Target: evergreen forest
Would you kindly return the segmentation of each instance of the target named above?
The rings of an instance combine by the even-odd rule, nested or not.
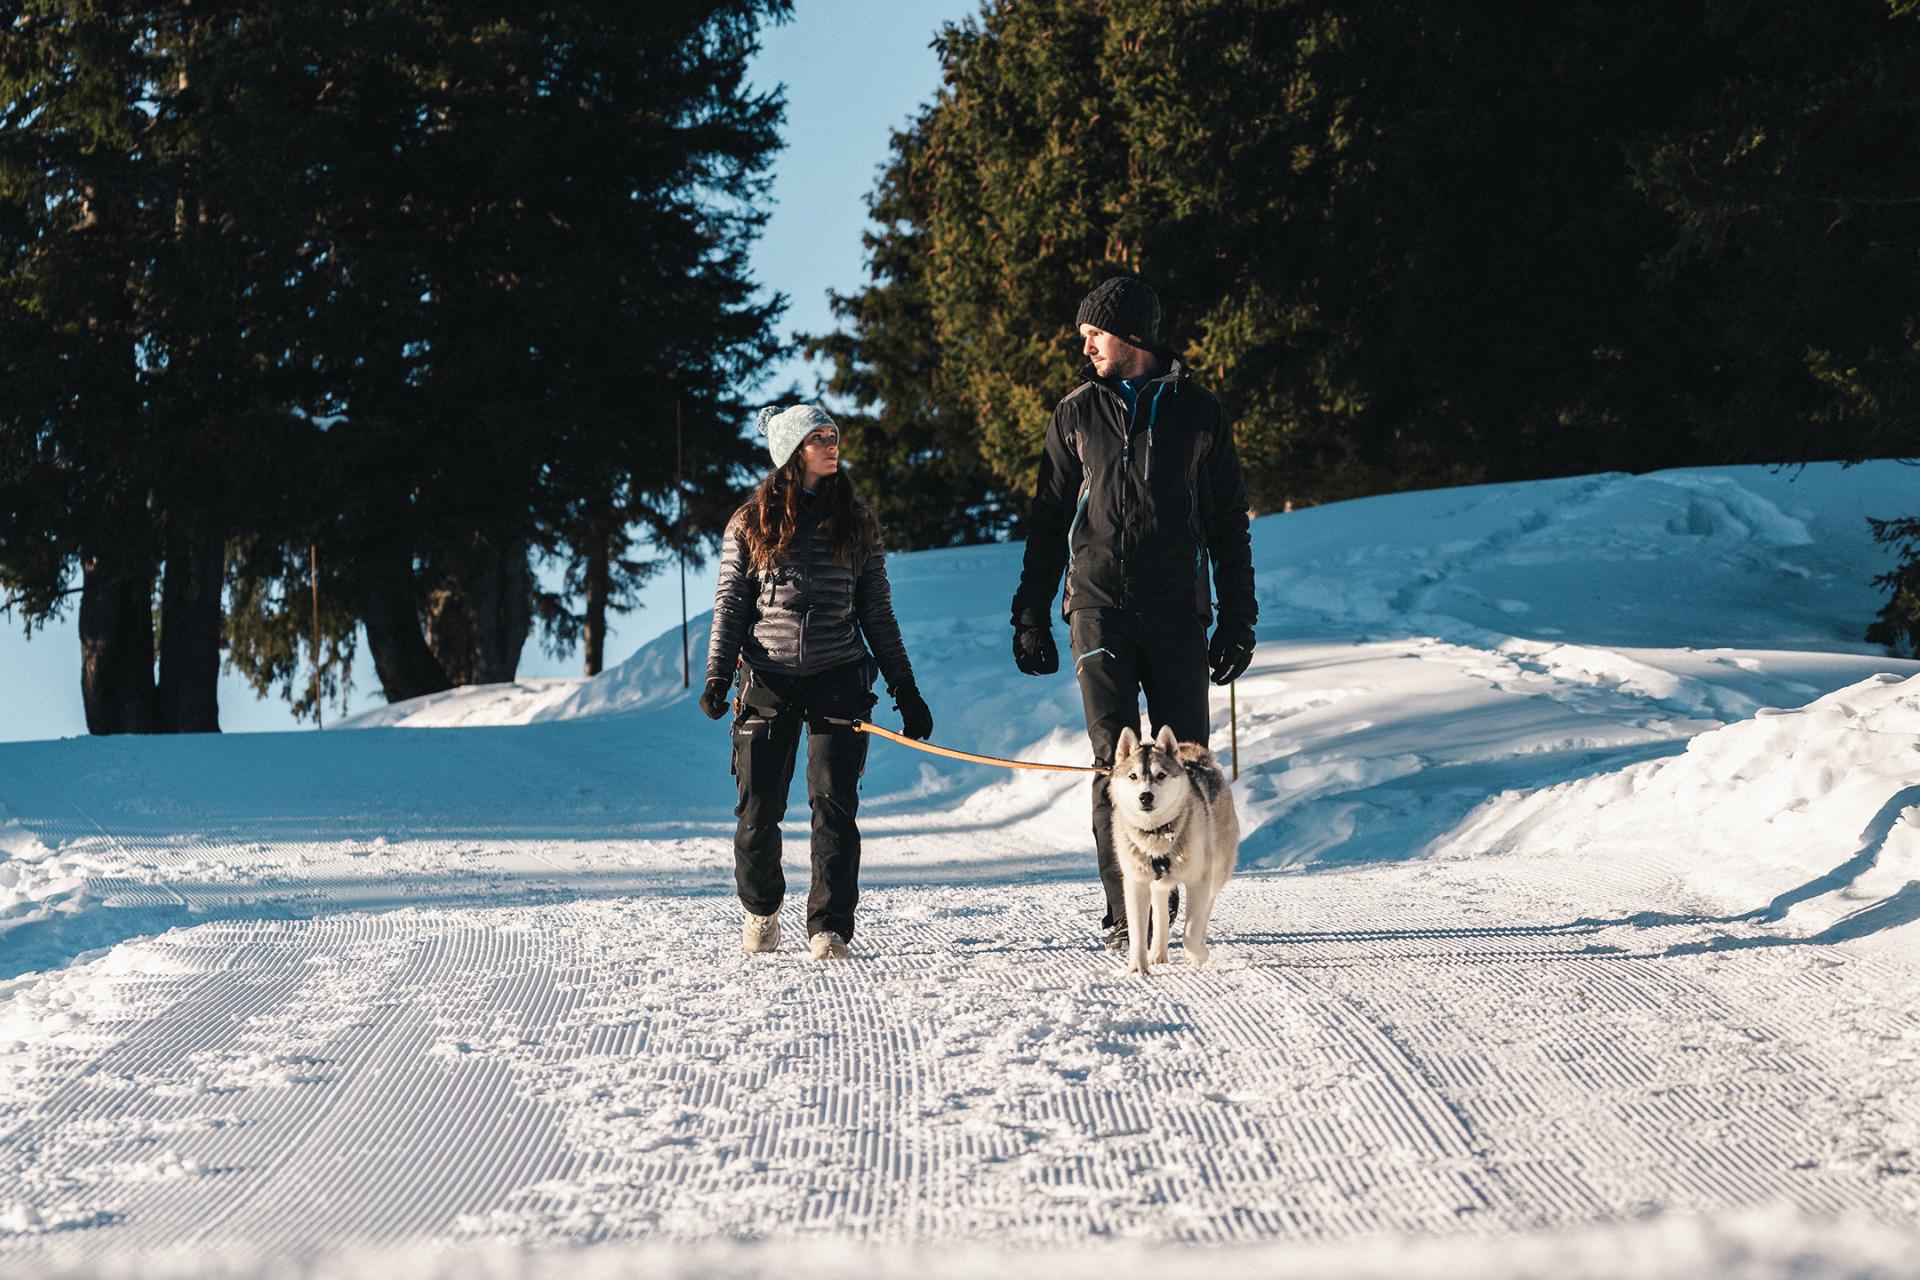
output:
[[[0,588],[29,627],[77,604],[87,725],[95,733],[215,730],[222,658],[312,716],[350,680],[359,627],[390,701],[512,676],[532,632],[601,663],[607,619],[660,564],[710,538],[731,508],[752,445],[740,436],[741,393],[779,351],[780,297],[762,298],[746,271],[784,115],[780,94],[752,92],[744,77],[763,23],[788,16],[787,0],[695,0],[670,6],[441,0],[97,3],[32,0],[0,7]],[[535,557],[560,566],[559,590],[536,580]]]
[[[1161,294],[1172,346],[1229,407],[1257,512],[1412,488],[1724,463],[1786,464],[1920,455],[1920,5],[1913,0],[1579,0],[1523,6],[1472,0],[1004,0],[938,34],[945,84],[894,146],[871,199],[867,286],[835,301],[841,329],[810,344],[831,362],[830,389],[860,410],[847,447],[899,536],[932,546],[1017,528],[1053,404],[1077,382],[1076,302],[1101,277],[1138,274]],[[1899,556],[1868,640],[1911,647],[1920,637],[1920,525],[1910,512],[1861,513]]]
[[[311,717],[345,701],[361,634],[389,700],[512,678],[530,636],[601,669],[609,620],[663,564],[707,552],[762,461],[749,400],[784,350],[783,303],[748,272],[784,124],[782,94],[752,89],[746,73],[765,24],[807,17],[791,0],[509,4],[496,0],[234,1],[0,0],[0,605],[16,625],[77,615],[87,723],[93,733],[213,731],[223,661]],[[897,550],[1016,537],[1051,408],[1079,376],[1075,304],[1102,277],[1136,273],[1162,296],[1168,342],[1229,407],[1257,514],[1401,489],[1677,466],[1920,457],[1920,0],[1347,0],[993,0],[934,34],[944,82],[894,142],[872,193],[865,285],[833,300],[838,329],[801,340],[829,371],[821,392],[847,425],[846,454]],[[1910,651],[1920,640],[1920,485],[1911,510],[1860,512],[1891,552],[1881,615],[1856,621],[1867,640]]]

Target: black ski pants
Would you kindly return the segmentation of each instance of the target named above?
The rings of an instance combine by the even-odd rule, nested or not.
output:
[[[1140,732],[1140,694],[1146,694],[1150,728],[1171,726],[1178,740],[1207,743],[1210,729],[1206,629],[1197,616],[1174,617],[1108,609],[1080,609],[1069,616],[1072,649],[1095,765],[1111,767],[1118,737],[1129,726]],[[1106,910],[1103,928],[1125,920],[1123,883],[1112,845],[1112,808],[1105,775],[1095,775],[1092,782],[1092,827]]]
[[[802,727],[808,737],[807,792],[812,812],[811,887],[807,907],[807,934],[831,931],[851,939],[858,896],[860,837],[855,821],[859,786],[867,753],[867,738],[853,729],[850,721],[867,717],[875,700],[869,666],[864,660],[815,675],[795,677],[747,670],[732,728],[732,765],[739,795],[734,846],[737,890],[745,910],[762,916],[777,913],[786,894],[780,825],[785,813]]]

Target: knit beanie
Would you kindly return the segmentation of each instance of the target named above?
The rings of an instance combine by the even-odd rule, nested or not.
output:
[[[1160,340],[1161,306],[1156,294],[1146,283],[1136,278],[1120,276],[1102,282],[1080,302],[1074,326],[1089,325],[1150,348]]]
[[[803,440],[814,431],[823,428],[838,430],[832,419],[817,406],[802,404],[781,409],[775,406],[766,406],[757,411],[758,430],[767,437],[769,449],[775,468],[784,466]]]

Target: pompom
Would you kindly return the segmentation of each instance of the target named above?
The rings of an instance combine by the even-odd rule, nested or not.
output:
[[[756,430],[763,436],[769,435],[769,422],[781,412],[778,406],[769,405],[758,409],[756,416]]]

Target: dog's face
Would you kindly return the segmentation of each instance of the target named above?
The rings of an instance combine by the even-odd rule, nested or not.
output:
[[[1171,821],[1188,799],[1192,784],[1177,754],[1177,741],[1171,729],[1164,726],[1155,738],[1143,742],[1131,728],[1124,729],[1116,745],[1116,754],[1108,785],[1115,808],[1132,826],[1150,829]]]

